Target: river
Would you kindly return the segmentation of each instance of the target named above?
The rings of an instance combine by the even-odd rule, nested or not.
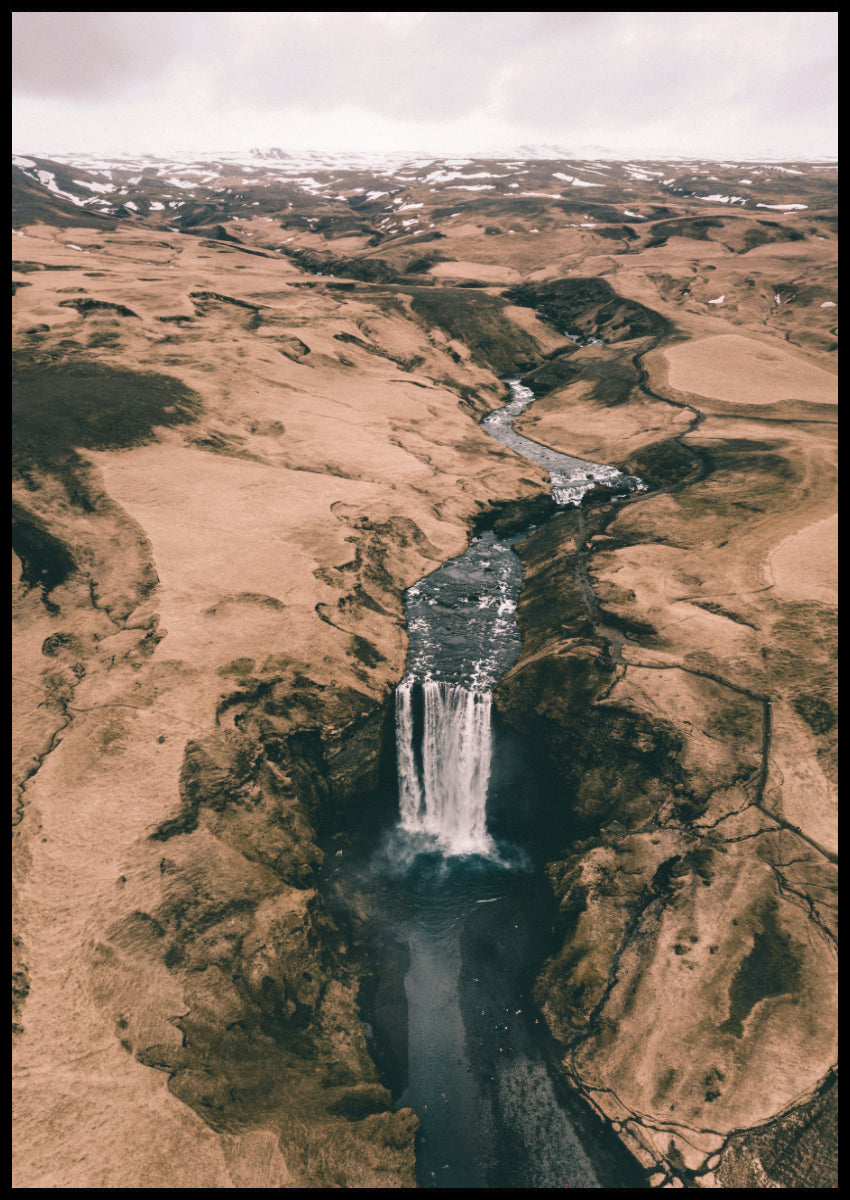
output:
[[[528,989],[553,946],[553,902],[538,865],[521,843],[523,822],[535,803],[533,764],[493,733],[492,688],[519,657],[520,637],[515,614],[523,570],[512,545],[524,534],[504,537],[489,531],[473,539],[468,550],[410,588],[405,596],[409,649],[405,675],[395,692],[399,817],[377,851],[348,863],[337,886],[357,897],[387,951],[388,982],[373,1010],[378,1041],[390,1046],[399,1105],[413,1107],[421,1121],[416,1163],[420,1188],[593,1188],[646,1186],[618,1143],[563,1086],[543,1022]],[[586,491],[606,481],[634,491],[641,482],[606,466],[560,454],[514,432],[513,423],[534,399],[532,391],[513,379],[510,402],[484,419],[481,426],[493,437],[550,472],[553,498],[560,507],[578,503]]]

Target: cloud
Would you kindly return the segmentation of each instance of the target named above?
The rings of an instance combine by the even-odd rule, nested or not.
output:
[[[411,20],[387,20],[388,13],[293,14],[278,13],[265,16],[259,26],[236,20],[245,33],[240,45],[231,100],[251,103],[261,107],[294,105],[305,111],[328,112],[345,104],[412,120],[448,119],[489,104],[503,54],[509,41],[504,14],[454,13],[406,14]]]
[[[88,138],[120,136],[126,148],[153,149],[156,137],[201,147],[262,143],[269,135],[279,144],[349,145],[352,149],[382,144],[388,148],[450,147],[453,153],[464,136],[470,149],[522,141],[552,141],[570,145],[600,142],[613,147],[656,144],[668,153],[754,154],[768,143],[790,156],[831,152],[835,121],[836,13],[582,12],[527,12],[17,13],[14,22],[14,69],[21,150],[38,129]]]
[[[731,132],[747,121],[773,127],[797,115],[799,103],[830,113],[835,95],[829,73],[823,73],[824,59],[830,57],[830,25],[815,18],[831,14],[695,13],[628,13],[604,14],[611,20],[582,31],[579,45],[562,36],[554,36],[517,59],[504,91],[503,110],[512,119],[532,122],[552,130],[595,126],[630,134],[670,119],[697,139],[702,128],[725,121]]]
[[[187,46],[197,47],[207,42],[198,14],[185,13],[77,12],[29,12],[13,14],[13,85],[20,95],[91,101],[121,97],[140,85],[154,84],[168,74],[185,53]]]

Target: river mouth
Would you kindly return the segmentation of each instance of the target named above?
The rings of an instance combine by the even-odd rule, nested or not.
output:
[[[494,736],[491,690],[517,660],[521,641],[515,615],[523,569],[513,547],[525,533],[499,536],[492,529],[473,538],[467,550],[406,591],[409,650],[406,671],[394,697],[398,819],[371,847],[345,852],[326,877],[327,890],[367,929],[377,976],[363,1009],[375,1056],[400,1107],[411,1107],[418,1114],[417,1177],[420,1188],[589,1188],[646,1186],[639,1168],[563,1084],[546,1027],[530,993],[534,978],[555,947],[555,913],[551,892],[529,846],[546,845],[534,817],[545,810],[533,750]],[[481,423],[496,439],[549,470],[554,502],[563,509],[603,482],[631,492],[643,486],[615,469],[562,455],[514,433],[513,422],[534,399],[532,391],[513,379],[510,402]]]

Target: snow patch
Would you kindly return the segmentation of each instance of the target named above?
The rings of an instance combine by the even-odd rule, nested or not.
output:
[[[633,179],[644,181],[653,182],[663,172],[649,172],[626,165],[625,169]]]
[[[439,169],[430,173],[424,177],[424,182],[448,182],[455,179],[486,179],[505,178],[505,175],[498,175],[488,172],[471,172],[455,171],[451,172]]]
[[[77,206],[82,206],[83,202],[79,196],[60,189],[56,183],[55,175],[51,172],[38,168],[35,172],[39,182],[50,191],[54,194],[69,201]]]
[[[704,196],[695,195],[694,199],[704,200],[702,201],[728,204],[746,204],[746,198],[732,195],[711,194]]]
[[[73,181],[76,185],[90,190],[97,193],[109,193],[115,191],[115,185],[111,183],[101,183],[90,181],[86,181],[75,179]]]
[[[573,186],[580,187],[603,187],[603,184],[586,181],[577,177],[558,172],[554,172],[552,177],[569,183]]]

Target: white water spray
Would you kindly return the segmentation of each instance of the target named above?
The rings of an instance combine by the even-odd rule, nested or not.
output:
[[[434,680],[417,681],[407,677],[396,690],[397,751],[400,800],[400,825],[407,833],[427,835],[446,856],[495,854],[495,847],[486,830],[486,809],[491,757],[491,693],[470,690],[462,686]],[[422,710],[418,723],[414,716],[415,689],[420,689]],[[417,723],[422,725],[421,753],[417,756],[414,738]]]

